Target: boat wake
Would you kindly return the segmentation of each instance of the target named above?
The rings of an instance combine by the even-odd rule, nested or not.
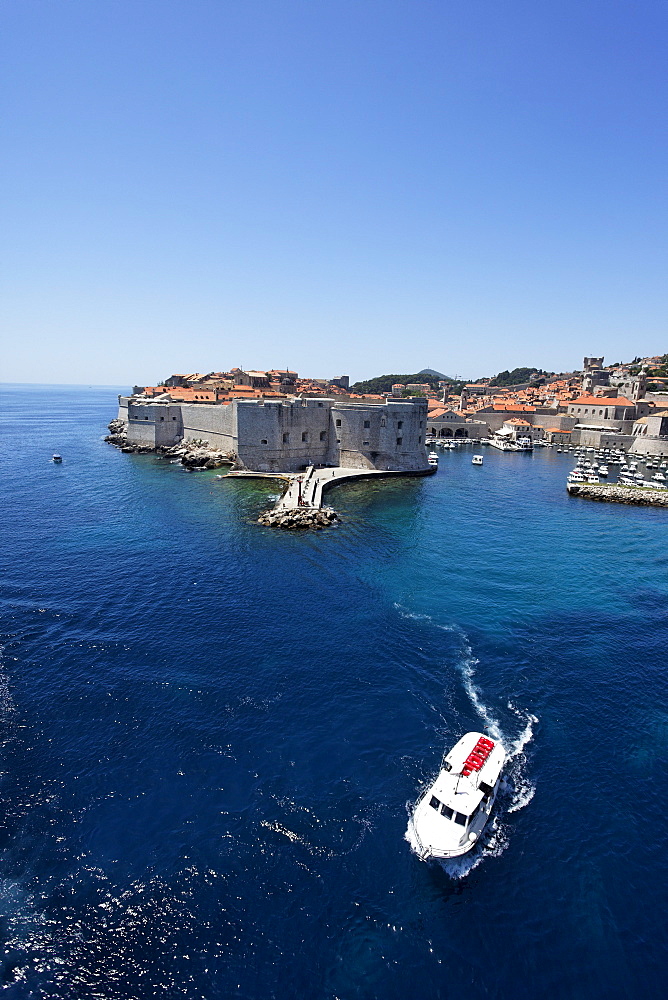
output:
[[[528,764],[525,749],[533,739],[538,717],[532,713],[519,708],[511,701],[506,702],[506,717],[502,722],[497,711],[487,704],[476,678],[476,671],[479,661],[475,656],[467,636],[458,626],[437,624],[430,615],[413,613],[396,603],[395,607],[403,618],[424,622],[458,637],[460,641],[457,665],[464,691],[472,708],[481,721],[486,732],[494,739],[502,743],[506,756],[505,773],[508,787],[497,799],[496,813],[486,828],[479,844],[470,852],[458,858],[440,862],[441,867],[454,879],[462,879],[488,857],[499,857],[510,843],[509,829],[503,817],[518,812],[528,805],[533,798],[536,789],[528,774]],[[406,838],[415,853],[420,853],[412,839],[412,829],[410,823]],[[435,773],[421,785],[416,802],[422,792],[436,778]],[[407,803],[407,810],[410,817],[414,803]]]

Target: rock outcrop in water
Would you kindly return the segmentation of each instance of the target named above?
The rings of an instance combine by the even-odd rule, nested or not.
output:
[[[129,443],[127,436],[127,424],[119,419],[114,419],[108,425],[110,434],[105,437],[105,441],[117,447],[124,453],[137,454],[155,454],[168,457],[178,458],[185,467],[191,469],[214,469],[224,465],[234,464],[236,457],[226,452],[210,448],[207,441],[199,440],[183,442],[168,448],[152,448],[148,446]]]
[[[313,508],[301,508],[272,510],[264,512],[258,519],[258,523],[268,526],[291,530],[311,528],[319,530],[329,526],[339,520],[338,516],[334,510],[324,507],[319,509]]]

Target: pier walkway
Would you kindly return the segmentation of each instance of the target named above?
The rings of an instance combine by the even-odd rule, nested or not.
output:
[[[436,470],[431,468],[418,472],[390,471],[367,469],[337,468],[316,468],[310,465],[303,473],[271,473],[239,471],[232,472],[224,477],[279,479],[288,482],[288,487],[275,505],[275,510],[285,512],[293,510],[317,510],[322,508],[324,492],[341,482],[380,477],[401,477],[433,474]]]

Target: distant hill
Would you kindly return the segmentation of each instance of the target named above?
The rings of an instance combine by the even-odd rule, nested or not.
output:
[[[434,377],[440,380],[455,381],[450,377],[438,372],[432,369],[427,368],[422,370],[417,374],[422,375],[429,375]]]
[[[418,383],[429,384],[432,389],[438,390],[440,381],[447,380],[455,392],[459,391],[464,383],[436,373],[431,374],[425,371],[412,374],[391,374],[379,376],[368,380],[358,382],[351,386],[351,391],[359,393],[380,394],[391,392],[392,384],[399,384]]]

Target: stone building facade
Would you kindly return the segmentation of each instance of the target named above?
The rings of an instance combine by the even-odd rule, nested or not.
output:
[[[427,418],[427,399],[419,397],[370,404],[332,399],[292,397],[275,400],[233,400],[226,404],[176,403],[166,400],[150,400],[139,397],[119,397],[119,418],[127,422],[128,442],[150,448],[169,447],[181,441],[205,440],[209,446],[233,455],[241,467],[255,471],[300,471],[309,465],[411,472],[429,471],[425,441]]]

